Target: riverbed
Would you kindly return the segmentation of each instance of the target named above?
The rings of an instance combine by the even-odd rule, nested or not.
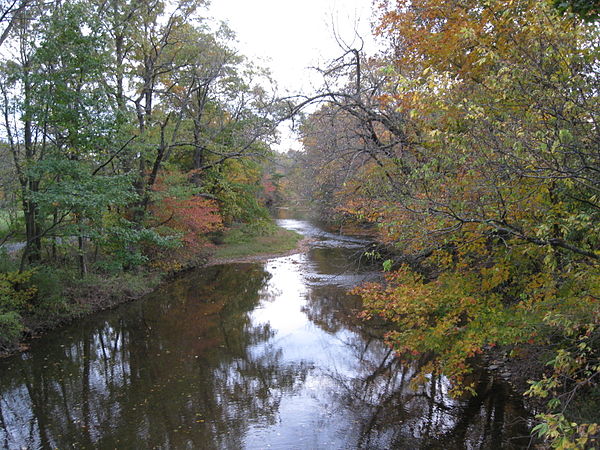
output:
[[[411,380],[417,368],[401,364],[381,341],[381,331],[369,328],[357,318],[361,301],[346,292],[359,283],[378,277],[378,267],[366,264],[361,251],[367,243],[363,238],[332,234],[305,220],[287,219],[278,223],[312,238],[308,252],[252,263],[226,264],[195,270],[162,287],[148,297],[44,335],[29,351],[0,361],[0,448],[45,448],[320,449],[459,448],[527,448],[532,420],[518,397],[507,385],[483,372],[479,374],[476,397],[450,399],[448,379],[432,376],[424,386],[413,386]]]

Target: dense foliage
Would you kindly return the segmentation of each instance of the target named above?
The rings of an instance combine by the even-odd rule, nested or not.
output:
[[[422,375],[437,371],[453,378],[456,393],[469,389],[468,376],[475,358],[499,345],[512,352],[513,360],[526,353],[531,376],[536,376],[527,394],[549,401],[537,430],[559,448],[582,448],[597,443],[600,397],[600,152],[598,81],[599,36],[592,1],[586,14],[577,2],[556,7],[552,2],[521,0],[479,1],[402,0],[377,2],[377,32],[388,48],[385,53],[369,59],[350,47],[345,55],[323,70],[327,88],[313,98],[322,104],[302,125],[306,153],[298,157],[308,182],[304,189],[326,216],[377,225],[381,241],[393,246],[395,255],[384,263],[389,272],[385,282],[364,285],[356,290],[364,299],[366,317],[383,316],[392,328],[386,339],[401,358],[430,361],[422,367]]]
[[[309,201],[326,218],[372,225],[393,255],[383,263],[387,280],[355,289],[365,302],[364,317],[382,316],[391,328],[386,340],[401,358],[422,362],[421,377],[440,373],[452,378],[455,393],[468,392],[470,371],[476,359],[500,346],[533,378],[527,394],[547,403],[536,430],[557,448],[582,448],[598,445],[600,400],[600,146],[598,86],[599,48],[597,0],[375,0],[376,32],[387,49],[370,59],[352,47],[323,70],[324,90],[296,105],[271,98],[268,75],[231,50],[232,31],[202,19],[202,0],[80,0],[67,2],[17,1],[0,3],[0,169],[4,236],[25,242],[18,266],[0,273],[0,349],[10,345],[24,329],[23,316],[44,304],[47,311],[63,307],[40,294],[45,266],[65,266],[84,278],[91,272],[115,273],[149,263],[165,268],[178,267],[194,256],[225,224],[257,220],[261,229],[267,216],[265,205],[287,196],[294,202]],[[305,152],[278,157],[287,178],[267,173],[264,158],[269,155],[277,120],[315,102],[319,107],[301,123]]]
[[[112,274],[146,264],[174,270],[198,255],[210,242],[211,234],[236,221],[246,222],[267,217],[262,194],[263,168],[260,163],[270,155],[279,109],[268,74],[233,50],[233,34],[226,26],[210,22],[202,16],[204,1],[131,0],[48,2],[25,0],[16,2],[0,2],[0,133],[3,239],[24,242],[18,266],[2,275],[0,351],[23,330],[22,315],[36,294],[28,290],[26,276],[32,267],[55,266],[78,272],[81,279],[93,272]]]

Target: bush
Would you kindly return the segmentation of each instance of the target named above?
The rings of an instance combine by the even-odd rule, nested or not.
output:
[[[15,346],[25,328],[22,322],[21,316],[17,313],[13,311],[0,314],[0,350],[9,349]]]
[[[33,273],[30,279],[30,283],[35,287],[37,291],[35,299],[33,302],[33,309],[30,314],[38,320],[46,321],[69,313],[71,309],[70,304],[63,294],[63,287],[73,275],[68,272],[46,267],[37,270]]]
[[[30,281],[34,271],[30,271],[18,272],[14,271],[10,272],[0,273],[0,314],[11,312],[15,312],[19,313],[31,310],[32,306],[32,301],[35,297],[37,292],[36,288],[31,286]]]
[[[12,271],[8,272],[0,273],[0,349],[9,349],[15,346],[25,327],[22,320],[21,314],[32,309],[32,301],[35,297],[37,292],[36,288],[31,286],[30,279],[33,273],[32,271],[20,272]]]

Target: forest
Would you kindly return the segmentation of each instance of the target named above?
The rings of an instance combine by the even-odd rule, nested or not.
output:
[[[311,98],[320,105],[301,125],[305,152],[288,156],[299,163],[286,181],[297,203],[309,200],[322,216],[373,228],[382,246],[369,254],[381,262],[386,281],[357,286],[354,292],[363,298],[365,319],[382,318],[391,326],[385,338],[399,358],[420,363],[422,380],[436,372],[451,377],[456,396],[470,392],[473,363],[500,353],[523,381],[522,393],[538,405],[540,423],[534,429],[555,448],[597,448],[600,416],[600,172],[598,2],[397,0],[374,2],[375,32],[386,46],[379,56],[368,56],[352,48],[323,70],[326,89]]]
[[[379,244],[364,255],[381,265],[383,280],[357,286],[352,292],[363,299],[362,319],[386,322],[386,342],[400,359],[420,366],[419,382],[435,374],[449,377],[456,397],[471,394],[473,366],[494,357],[510,367],[521,391],[538,414],[534,432],[553,448],[595,448],[600,439],[600,253],[599,4],[597,0],[374,0],[372,29],[382,48],[375,56],[341,42],[340,56],[319,69],[324,81],[319,91],[291,97],[280,97],[268,72],[237,53],[232,30],[202,18],[202,0],[85,0],[69,1],[5,0],[0,3],[0,226],[4,243],[23,242],[16,258],[5,253],[0,260],[0,349],[11,349],[32,323],[84,312],[72,295],[124,281],[143,284],[153,270],[172,271],[193,263],[233,225],[257,233],[273,231],[268,205],[303,207],[338,228],[349,225],[369,230]],[[278,123],[298,114],[303,151],[274,152]]]
[[[46,321],[83,312],[89,305],[74,303],[72,297],[117,284],[147,284],[144,269],[174,271],[191,264],[228,224],[253,223],[255,229],[269,229],[270,219],[264,204],[273,188],[266,159],[271,153],[282,103],[274,97],[274,85],[267,72],[239,54],[232,45],[235,34],[224,25],[202,19],[203,1],[109,1],[41,2],[31,1],[2,1],[0,78],[2,215],[3,242],[20,241],[22,249],[15,255],[2,257],[0,317],[0,347],[10,349],[27,328],[43,326]]]

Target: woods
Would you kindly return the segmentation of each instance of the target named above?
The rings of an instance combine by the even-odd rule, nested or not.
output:
[[[302,132],[306,153],[297,156],[306,178],[306,198],[326,216],[376,227],[379,241],[387,246],[381,261],[387,273],[385,283],[369,283],[354,290],[364,300],[366,318],[381,316],[391,327],[386,339],[401,359],[419,362],[423,379],[436,372],[451,377],[456,395],[469,390],[469,375],[476,361],[502,347],[531,383],[526,395],[548,402],[535,430],[557,448],[587,448],[598,440],[600,355],[599,305],[600,167],[598,116],[598,48],[597,4],[573,6],[531,1],[417,1],[376,2],[376,32],[387,49],[379,56],[368,56],[353,48],[323,70],[325,89],[314,97],[321,106],[304,121]]]
[[[268,72],[235,51],[233,30],[205,18],[206,4],[201,0],[97,0],[57,1],[0,1],[0,201],[3,241],[24,243],[18,260],[4,253],[0,278],[0,350],[13,349],[27,327],[27,317],[45,318],[83,307],[63,293],[84,279],[104,283],[110,277],[153,269],[175,270],[195,261],[227,226],[244,223],[258,234],[272,228],[267,207],[271,203],[306,206],[334,225],[352,224],[374,231],[378,246],[367,255],[379,262],[386,278],[356,287],[352,292],[363,300],[362,319],[384,319],[387,343],[399,359],[418,368],[414,383],[447,376],[455,396],[473,394],[473,369],[500,355],[523,385],[521,391],[538,414],[534,431],[553,448],[594,448],[600,438],[600,140],[598,1],[518,0],[374,0],[374,30],[382,49],[374,55],[342,42],[341,56],[319,69],[324,81],[319,91],[281,99]],[[299,128],[304,151],[274,154],[278,123],[304,111]]]
[[[206,5],[201,1],[112,1],[2,2],[2,31],[0,71],[0,148],[2,152],[3,239],[25,243],[15,268],[9,256],[3,256],[0,348],[10,348],[25,327],[23,316],[51,315],[53,311],[73,307],[60,291],[74,279],[86,280],[90,276],[112,276],[150,266],[175,271],[199,256],[210,242],[210,235],[233,223],[269,219],[261,198],[264,159],[272,153],[270,146],[275,140],[279,106],[267,71],[253,65],[233,48],[234,33],[225,25],[203,18]],[[39,285],[54,284],[55,304],[40,308],[49,295]]]

